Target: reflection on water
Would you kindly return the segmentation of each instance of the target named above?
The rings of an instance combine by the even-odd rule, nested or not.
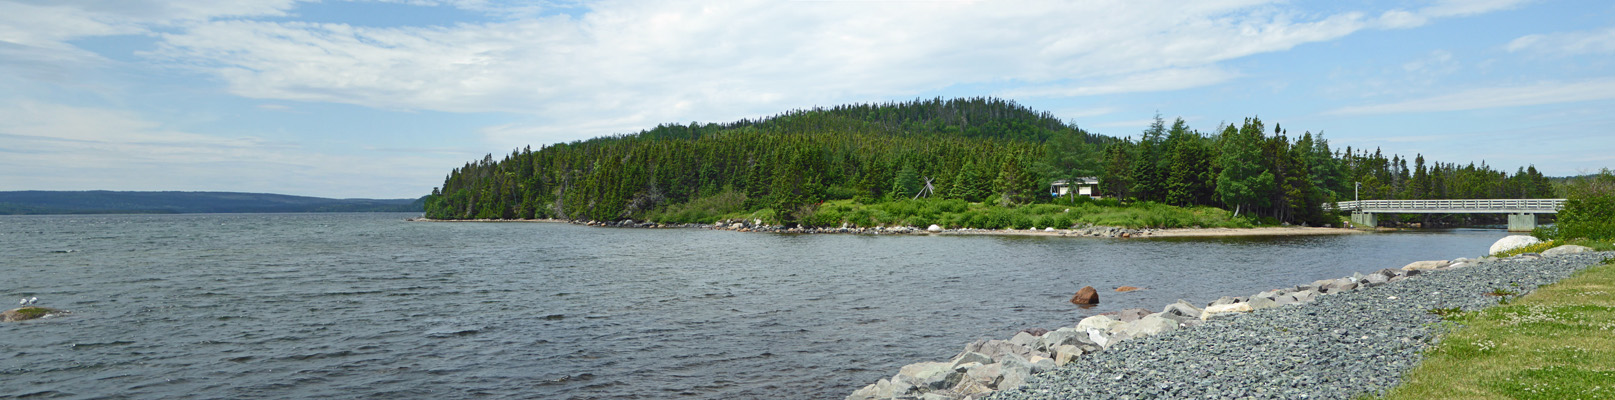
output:
[[[0,276],[0,296],[39,296],[41,305],[74,310],[70,318],[0,326],[0,396],[181,398],[304,397],[762,398],[838,398],[911,362],[944,359],[975,338],[1005,338],[1021,328],[1060,326],[1097,313],[1135,307],[1157,309],[1180,298],[1196,302],[1403,265],[1412,261],[1480,255],[1503,231],[1461,230],[1337,236],[1126,240],[1030,237],[778,235],[718,231],[607,229],[543,223],[406,223],[402,214],[289,214],[277,215],[0,216],[0,239],[9,248]],[[1067,300],[1085,284],[1100,288],[1101,305],[1082,309]],[[1125,284],[1147,289],[1123,294],[1108,290]]]

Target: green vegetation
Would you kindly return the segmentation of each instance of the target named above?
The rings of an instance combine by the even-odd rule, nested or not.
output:
[[[1407,374],[1403,384],[1386,395],[1384,399],[1615,399],[1615,342],[1608,339],[1615,328],[1615,259],[1582,271],[1556,284],[1545,286],[1508,304],[1473,312],[1445,314],[1465,327],[1449,333],[1439,345],[1430,349],[1419,366]]]
[[[1545,240],[1556,239],[1587,239],[1603,241],[1615,240],[1615,174],[1606,168],[1595,174],[1572,178],[1563,184],[1562,188],[1567,198],[1564,209],[1559,212],[1555,225],[1551,227],[1541,227],[1534,231],[1534,235]]]
[[[52,311],[51,309],[40,307],[28,307],[23,307],[13,310],[23,318],[21,319],[33,319],[42,317]]]
[[[453,170],[425,201],[426,216],[439,219],[553,218],[579,220],[648,220],[666,223],[705,222],[738,216],[783,225],[896,224],[919,225],[923,222],[962,227],[1039,226],[1064,222],[1137,227],[1224,226],[1289,223],[1313,225],[1336,224],[1339,218],[1323,213],[1320,204],[1350,198],[1353,181],[1363,181],[1363,198],[1472,198],[1552,196],[1552,185],[1532,168],[1510,176],[1485,166],[1425,165],[1421,155],[1410,175],[1406,159],[1352,151],[1334,152],[1320,134],[1305,133],[1293,139],[1276,124],[1270,133],[1258,117],[1219,127],[1215,135],[1202,134],[1178,118],[1170,123],[1159,117],[1136,141],[1093,134],[1005,99],[971,98],[849,105],[794,111],[763,119],[714,124],[663,125],[637,133],[517,150],[497,162],[492,155]],[[1050,197],[1050,182],[1097,176],[1099,195],[1122,202],[1080,204]],[[905,214],[916,196],[971,205],[963,211]],[[1038,206],[1059,203],[1075,208],[1076,215],[1057,216]]]

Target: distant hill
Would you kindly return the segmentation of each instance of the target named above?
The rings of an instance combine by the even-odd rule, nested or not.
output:
[[[175,191],[153,192],[109,191],[0,191],[0,215],[43,214],[102,214],[143,213],[147,214],[200,213],[289,213],[312,212],[423,212],[424,199],[337,199],[257,193],[213,192],[179,192]]]

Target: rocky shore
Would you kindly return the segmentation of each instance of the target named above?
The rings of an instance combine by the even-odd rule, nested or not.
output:
[[[1615,253],[1591,253],[1578,246],[1566,246],[1545,252],[1502,259],[1489,258],[1422,261],[1394,268],[1236,297],[1224,297],[1202,307],[1181,300],[1158,311],[1134,309],[1088,317],[1067,328],[1024,330],[1008,340],[979,341],[966,346],[960,354],[945,362],[923,362],[905,366],[894,376],[863,387],[846,398],[850,400],[895,399],[1210,399],[1319,398],[1346,399],[1395,387],[1404,371],[1417,363],[1421,350],[1439,340],[1443,326],[1436,310],[1482,308],[1557,281],[1582,268],[1599,263]]]
[[[906,226],[882,227],[791,227],[767,224],[759,220],[725,220],[710,224],[661,224],[653,222],[629,220],[613,221],[585,221],[550,219],[511,220],[495,219],[461,220],[435,220],[423,218],[412,218],[408,221],[431,222],[552,222],[599,227],[634,228],[676,228],[726,230],[732,231],[791,234],[852,234],[875,235],[973,235],[1083,237],[1120,238],[1173,237],[1280,236],[1350,234],[1364,232],[1360,230],[1341,228],[1297,227],[1220,228],[1181,228],[1159,229],[1146,228],[1138,229],[1107,226],[1079,225],[1064,229],[1049,227],[1029,229],[951,229],[933,225],[925,228]]]

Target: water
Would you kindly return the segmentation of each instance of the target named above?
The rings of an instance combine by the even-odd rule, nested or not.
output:
[[[470,398],[839,398],[912,362],[945,360],[973,339],[1006,338],[1022,328],[1068,326],[1087,315],[1133,307],[1157,309],[1181,298],[1197,303],[1425,260],[1479,255],[1504,232],[1485,230],[1276,238],[1110,240],[1077,238],[781,235],[699,230],[608,229],[546,223],[409,223],[403,214],[280,214],[268,215],[0,216],[0,300],[38,295],[41,305],[74,311],[64,318],[0,324],[0,397],[237,398]],[[1083,310],[1066,302],[1084,284],[1101,288],[1101,306]],[[1116,294],[1108,289],[1124,285],[1146,287],[1143,291]]]

